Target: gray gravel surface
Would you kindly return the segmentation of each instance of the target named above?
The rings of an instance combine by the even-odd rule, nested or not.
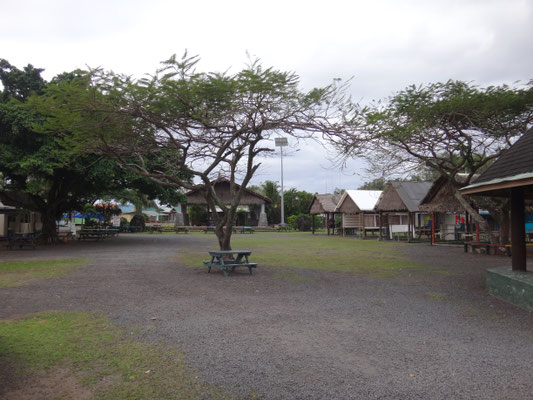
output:
[[[493,298],[484,291],[484,270],[488,267],[510,264],[510,259],[505,257],[465,254],[460,247],[432,247],[426,244],[401,245],[401,252],[417,263],[425,265],[424,270],[401,274],[394,278],[379,278],[324,271],[293,270],[307,280],[292,282],[279,279],[275,273],[279,268],[260,265],[252,277],[243,271],[226,278],[219,272],[207,275],[206,270],[184,267],[176,259],[181,249],[203,245],[209,240],[216,249],[213,235],[152,235],[130,234],[100,242],[75,242],[65,245],[43,247],[37,250],[0,251],[0,259],[89,257],[93,260],[62,279],[38,280],[24,287],[0,289],[0,318],[8,318],[45,310],[87,310],[101,312],[145,341],[163,342],[184,352],[189,365],[197,370],[200,378],[206,382],[225,385],[241,396],[253,389],[267,399],[533,399],[533,314]]]

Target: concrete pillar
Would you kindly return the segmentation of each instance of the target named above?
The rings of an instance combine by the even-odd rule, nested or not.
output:
[[[265,209],[265,205],[263,202],[261,205],[261,210],[258,223],[258,226],[268,226],[267,213],[266,215]]]
[[[174,226],[184,226],[184,217],[183,215],[181,203],[178,203],[175,208],[176,209],[176,213],[175,217]]]

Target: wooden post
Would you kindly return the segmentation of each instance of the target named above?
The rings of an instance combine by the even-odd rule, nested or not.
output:
[[[330,214],[328,211],[326,214],[326,222],[327,234],[329,237],[330,233]]]
[[[479,223],[476,219],[475,223],[476,227],[476,241],[479,242],[480,240],[480,236]]]
[[[432,237],[431,244],[434,245],[435,243],[435,228],[436,220],[435,222],[436,217],[436,213],[434,211],[432,214]]]
[[[379,214],[379,240],[381,241],[383,240],[382,229],[382,212],[380,209]]]
[[[408,215],[407,213],[408,219],[408,244],[409,242],[410,244],[412,235],[411,230],[411,214],[408,210]]]
[[[312,217],[312,233],[314,236],[315,232],[315,214],[313,214]]]
[[[361,212],[360,215],[362,219],[361,225],[362,227],[362,235],[363,239],[366,239],[365,221],[365,213],[363,212]]]
[[[512,270],[519,271],[526,271],[527,269],[526,249],[525,238],[525,215],[524,192],[522,187],[511,188],[511,236]]]

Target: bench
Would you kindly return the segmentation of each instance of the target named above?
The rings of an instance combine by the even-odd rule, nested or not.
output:
[[[206,226],[203,230],[204,233],[213,232],[214,234],[215,230],[215,227],[213,226]]]
[[[208,272],[209,274],[212,268],[217,268],[223,271],[227,278],[230,267],[233,273],[237,267],[247,267],[251,276],[252,274],[252,268],[257,268],[257,263],[251,263],[249,260],[249,256],[251,255],[251,251],[243,250],[229,250],[225,251],[208,251],[211,257],[211,261],[204,261],[204,265],[208,268]],[[224,259],[224,257],[232,256],[236,253],[237,257],[235,260],[230,259]]]
[[[8,242],[7,246],[11,251],[13,248],[13,246],[15,246],[20,249],[21,249],[25,246],[30,247],[34,250],[36,249],[37,244],[37,240],[36,236],[32,235],[26,235],[28,234],[24,235],[20,235],[10,236],[7,238]]]
[[[118,235],[119,231],[118,229],[81,229],[77,234],[79,240],[89,240],[93,239],[99,241],[97,240],[102,240],[107,238],[111,236],[115,236]]]
[[[186,233],[186,235],[189,231],[189,229],[185,226],[176,226],[175,225],[174,230],[176,234],[181,233]]]
[[[501,251],[501,252],[507,256],[511,256],[511,245],[493,244],[492,244],[488,242],[465,242],[464,245],[464,252],[468,252],[468,247],[469,245],[472,249],[472,250],[476,248],[477,247],[485,248],[486,250],[486,254],[490,254],[490,249],[493,248],[495,252]]]

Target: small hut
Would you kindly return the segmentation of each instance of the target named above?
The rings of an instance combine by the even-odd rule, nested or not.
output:
[[[313,235],[315,232],[315,215],[325,215],[326,221],[327,234],[330,235],[330,230],[331,228],[334,235],[335,223],[335,209],[339,200],[340,200],[340,195],[336,194],[315,194],[310,206],[308,213],[312,215],[313,221],[312,225],[312,229]]]
[[[420,210],[431,215],[432,243],[436,242],[436,237],[439,236],[441,240],[448,241],[459,240],[462,234],[471,234],[471,226],[470,219],[464,208],[455,197],[456,188],[450,184],[446,177],[442,176],[435,180],[426,194],[420,203]],[[474,204],[472,204],[474,208],[480,208]],[[459,175],[458,179],[462,179]]]
[[[334,212],[342,213],[342,230],[343,236],[352,232],[362,238],[366,238],[367,234],[371,232],[379,232],[380,223],[378,214],[375,210],[375,206],[382,192],[373,190],[346,190],[343,194]]]
[[[14,207],[4,205],[0,200],[0,237],[4,237],[8,236],[8,214],[13,212],[17,209]]]
[[[238,219],[235,225],[248,226],[268,226],[267,216],[264,205],[272,203],[270,199],[258,193],[245,188],[238,207]],[[230,181],[225,178],[220,178],[213,182],[215,191],[225,205],[230,205],[232,201],[232,196],[230,190]],[[188,205],[202,205],[208,207],[205,199],[206,191],[203,185],[186,193]],[[235,184],[238,190],[241,185]],[[218,213],[223,210],[217,210]]]
[[[411,241],[418,231],[419,234],[425,233],[426,225],[424,217],[428,215],[420,211],[420,203],[432,186],[431,182],[397,181],[388,184],[386,188],[381,195],[375,207],[380,216],[381,227],[385,226],[389,237],[392,240],[395,234],[407,234],[407,240]]]

